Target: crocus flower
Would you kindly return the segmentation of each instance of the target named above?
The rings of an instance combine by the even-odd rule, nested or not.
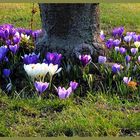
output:
[[[126,49],[124,47],[120,47],[119,51],[121,54],[125,54],[126,53]]]
[[[124,77],[123,80],[124,83],[127,84],[131,81],[131,77]]]
[[[113,29],[112,34],[114,37],[119,36],[117,37],[121,37],[124,31],[124,28],[123,27],[120,27]]]
[[[134,32],[127,32],[126,35],[129,36],[133,36],[137,34]]]
[[[30,38],[30,36],[26,35],[25,36],[22,32],[21,34],[21,38],[25,40],[29,40]]]
[[[86,55],[79,55],[79,61],[80,59],[83,66],[84,67],[91,62],[91,58],[92,59],[90,55],[84,54]]]
[[[132,36],[129,35],[124,37],[124,41],[129,42],[132,40]]]
[[[30,29],[25,29],[25,31],[24,29],[25,33],[27,36],[31,36],[32,34],[32,30]]]
[[[13,54],[17,54],[15,53],[18,51],[19,47],[16,43],[15,45],[9,45],[9,48]]]
[[[133,89],[134,90],[138,89],[137,88],[136,85],[137,87],[138,83],[134,81],[130,81],[130,83],[129,81],[127,85],[129,85],[127,86]]]
[[[134,42],[139,41],[140,41],[140,36],[138,35],[133,35],[133,37],[132,37],[134,41]]]
[[[29,76],[33,78],[41,78],[45,77],[48,72],[49,68],[48,70],[48,64],[42,63],[43,64],[38,63],[36,64],[27,64],[29,65],[24,64],[24,69],[28,75]]]
[[[1,46],[0,49],[0,62],[4,59],[6,55],[8,50],[7,46]]]
[[[66,89],[63,87],[58,87],[57,90],[59,98],[62,99],[68,98],[72,92],[72,88],[70,87],[67,89]]]
[[[20,41],[20,37],[14,36],[13,38],[13,42],[14,44],[18,44]]]
[[[113,46],[113,39],[109,39],[108,41],[107,39],[106,45],[108,49],[112,48]]]
[[[10,69],[3,69],[3,73],[4,77],[9,77],[10,73],[11,73]]]
[[[48,65],[48,70],[49,74],[51,77],[55,74],[60,72],[62,69],[63,68],[57,68],[60,66],[56,65],[53,65],[52,63]]]
[[[38,91],[40,95],[41,94],[48,88],[49,84],[49,83],[46,82],[42,83],[44,82],[39,82],[35,81],[34,85],[37,91],[37,93]]]
[[[37,54],[33,53],[28,55],[26,54],[22,57],[24,64],[34,64],[38,63],[40,54],[36,55]]]
[[[52,63],[52,64],[56,65],[56,64],[60,65],[62,57],[62,54],[59,54],[55,52],[53,53],[48,52],[45,57],[44,62],[48,64]]]
[[[107,60],[108,59],[104,56],[99,56],[98,59],[98,63],[102,64],[106,62]]]
[[[8,46],[12,44],[12,41],[9,39],[8,38],[5,42],[7,46],[8,44]]]
[[[32,32],[32,37],[36,40],[40,35],[41,33],[42,35],[42,30],[40,29],[41,30],[36,30]]]
[[[121,65],[120,65],[116,63],[116,65],[115,63],[112,67],[112,71],[115,73],[119,72],[121,68]]]
[[[130,50],[133,55],[134,55],[138,52],[138,48],[131,48],[131,50]]]
[[[121,49],[117,46],[114,48],[116,52],[117,52]]]
[[[77,88],[78,84],[77,82],[73,81],[70,82],[70,88],[71,86],[72,90],[75,90]]]
[[[105,36],[103,30],[101,30],[100,34],[100,38],[103,42],[105,40]]]
[[[140,42],[139,41],[135,41],[137,42],[134,42],[134,45],[137,47],[135,48],[139,48],[140,46]]]
[[[119,46],[121,42],[121,41],[117,39],[113,41],[113,46]]]
[[[129,63],[131,59],[132,58],[128,55],[126,56],[125,57],[126,63]]]
[[[138,61],[140,64],[140,56],[138,56]]]

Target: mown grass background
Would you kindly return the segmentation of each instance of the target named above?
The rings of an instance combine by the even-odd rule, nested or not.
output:
[[[127,31],[135,31],[140,32],[140,3],[101,3],[100,6],[100,15],[101,29],[108,30],[118,26],[124,26]],[[15,25],[17,27],[23,27],[30,28],[31,12],[33,5],[32,3],[0,3],[0,24],[6,23],[10,23]],[[40,29],[41,27],[40,15],[39,10],[38,4],[35,4],[35,7],[37,11],[34,18],[34,29]]]
[[[36,99],[24,99],[16,98],[14,99],[7,96],[7,94],[0,91],[0,136],[61,136],[76,136],[74,135],[83,136],[115,136],[126,135],[130,136],[135,135],[140,135],[140,103],[137,101],[128,101],[124,99],[122,100],[115,96],[111,97],[105,95],[100,93],[93,93],[88,95],[85,99],[72,97],[66,100],[60,100],[57,98],[52,100],[50,99],[40,101]],[[127,4],[119,3],[112,4],[106,3],[108,4],[100,4],[101,16],[100,15],[101,25],[101,29],[107,31],[117,26],[124,26],[127,31],[135,31],[140,32],[140,3]],[[13,3],[0,3],[0,24],[9,23],[13,24],[16,27],[21,27],[30,28],[31,12],[33,4],[29,3],[19,3],[21,4]],[[34,5],[37,10],[34,19],[34,29],[40,29],[41,25],[39,9],[37,4]]]

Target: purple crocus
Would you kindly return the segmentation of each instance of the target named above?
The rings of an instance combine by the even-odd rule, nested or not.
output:
[[[8,39],[6,40],[5,41],[7,46],[11,45],[12,43],[13,42],[9,39]]]
[[[99,56],[98,59],[98,63],[102,64],[106,62],[107,60],[108,59],[104,56]]]
[[[31,36],[32,34],[32,30],[30,29],[25,29],[25,31],[24,29],[25,33],[27,36]]]
[[[131,48],[131,50],[130,50],[132,54],[133,55],[134,55],[138,52],[138,48]]]
[[[7,76],[8,78],[11,72],[10,69],[3,69],[3,76],[7,78]]]
[[[131,59],[132,58],[128,55],[126,56],[125,57],[126,63],[129,63]]]
[[[0,49],[0,62],[4,59],[6,55],[8,50],[7,46],[1,46]]]
[[[24,64],[34,64],[38,63],[40,54],[36,55],[37,54],[33,53],[28,55],[26,54],[22,57]]]
[[[60,65],[62,57],[62,54],[59,54],[55,52],[53,53],[48,52],[45,57],[44,62],[48,64],[52,63],[52,64],[56,65],[56,64]]]
[[[125,54],[126,53],[126,49],[124,47],[120,47],[119,51],[121,54]]]
[[[129,36],[133,36],[137,34],[134,32],[127,32],[126,35]]]
[[[32,36],[35,40],[41,35],[43,31],[40,29],[41,30],[36,30],[32,32]]]
[[[68,98],[72,92],[72,88],[70,87],[67,89],[66,89],[63,87],[58,87],[57,91],[58,93],[59,98],[62,99]]]
[[[9,45],[9,48],[13,54],[17,54],[15,53],[18,51],[19,47],[16,43],[15,45]]]
[[[16,36],[13,37],[13,42],[14,44],[18,44],[20,41],[20,37]]]
[[[134,42],[139,41],[140,41],[140,35],[133,35],[133,38]]]
[[[82,54],[84,55],[79,55],[79,61],[80,59],[83,66],[84,67],[91,62],[92,59],[90,55],[84,54],[86,55]]]
[[[105,36],[103,31],[101,30],[100,34],[100,38],[103,42],[105,40]]]
[[[117,39],[113,41],[113,46],[119,46],[121,42],[121,41]]]
[[[114,28],[112,32],[112,35],[115,37],[121,37],[123,35],[124,29],[123,27],[117,27],[119,28]]]
[[[126,36],[124,38],[125,43],[126,42],[130,42],[132,40],[132,36],[130,35]]]
[[[112,71],[115,73],[119,72],[121,68],[121,65],[120,65],[116,63],[116,65],[115,63],[112,67]]]
[[[48,88],[49,84],[50,83],[45,82],[43,83],[44,82],[39,82],[35,81],[34,85],[38,93],[41,94]]]
[[[113,46],[113,39],[109,39],[108,41],[107,39],[106,45],[108,49],[112,48]]]
[[[138,61],[140,64],[140,56],[138,56]]]
[[[131,81],[131,77],[123,77],[123,81],[126,85],[127,84]]]
[[[77,88],[78,84],[77,82],[73,81],[70,82],[70,87],[71,87],[73,91]]]

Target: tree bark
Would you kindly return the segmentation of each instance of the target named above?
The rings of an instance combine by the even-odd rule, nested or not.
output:
[[[42,52],[49,51],[61,53],[65,56],[69,57],[73,57],[73,55],[79,55],[79,53],[83,53],[84,52],[89,54],[94,55],[97,50],[96,46],[92,43],[97,43],[97,35],[99,32],[99,5],[98,3],[90,4],[48,4],[42,3],[44,4],[39,4],[41,20],[42,20],[42,27],[46,32],[43,37],[37,41],[36,46],[37,50],[42,51]],[[86,50],[87,52],[84,51]]]

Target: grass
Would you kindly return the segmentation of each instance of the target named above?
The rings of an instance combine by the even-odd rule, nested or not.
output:
[[[8,23],[13,24],[15,27],[19,27],[30,28],[31,14],[32,9],[33,5],[32,3],[0,3],[0,24]],[[35,15],[34,22],[34,29],[40,29],[41,27],[40,15],[39,10],[38,4],[35,4],[35,7],[37,11]]]
[[[104,94],[98,94],[94,96],[89,94],[87,98],[83,99],[78,98],[70,98],[66,100],[60,100],[56,98],[52,100],[50,99],[40,101],[36,99],[12,99],[5,94],[0,91],[0,136],[65,136],[107,136],[136,135],[140,135],[140,103],[136,101],[134,102],[132,101],[122,100],[117,97],[109,97]],[[101,14],[101,28],[105,30],[109,30],[117,26],[124,26],[129,31],[135,31],[140,32],[140,3],[122,4],[116,3],[114,4],[104,3],[100,4]],[[11,23],[17,27],[21,27],[30,28],[31,13],[32,7],[31,3],[18,3],[13,4],[9,3],[0,3],[0,24],[7,23]],[[34,29],[40,29],[41,27],[40,16],[39,9],[37,4],[35,4],[37,11],[34,18]]]
[[[101,29],[107,30],[111,30],[113,28],[117,26],[123,26],[125,27],[127,31],[135,31],[140,32],[140,3],[126,3],[128,4],[122,3],[101,3],[100,6],[100,15]],[[16,26],[17,27],[21,27],[30,28],[31,12],[33,4],[31,3],[0,3],[0,24],[6,23],[10,23]],[[38,4],[35,4],[35,7],[37,11],[34,18],[34,29],[40,29],[41,27],[40,14]]]
[[[2,93],[0,95],[0,114],[1,118],[0,125],[0,136],[78,136],[112,136],[129,135],[140,135],[140,103],[129,102],[126,100],[121,101],[121,100],[114,96],[113,98],[104,95],[98,94],[98,96],[94,96],[90,94],[86,99],[87,100],[78,98],[76,99],[71,98],[67,100],[60,100],[56,98],[52,100],[43,100],[39,101],[36,99],[11,99],[7,96]]]
[[[101,27],[106,30],[119,26],[124,26],[127,31],[135,31],[140,32],[140,3],[130,3],[132,4],[128,3],[127,4],[125,3],[113,3],[115,4],[109,3],[104,4],[106,3],[100,5],[101,13]]]

